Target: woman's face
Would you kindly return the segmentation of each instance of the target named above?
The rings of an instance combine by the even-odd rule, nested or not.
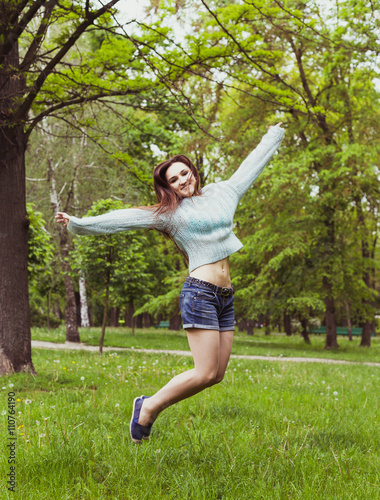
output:
[[[191,197],[194,193],[196,184],[196,180],[190,168],[185,164],[180,162],[176,162],[171,165],[166,171],[166,179],[169,185],[179,196],[184,197]]]

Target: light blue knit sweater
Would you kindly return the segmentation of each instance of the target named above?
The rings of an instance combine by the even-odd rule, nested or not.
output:
[[[278,125],[270,129],[253,152],[246,158],[235,173],[226,181],[205,185],[202,190],[202,196],[195,196],[183,199],[173,214],[166,214],[156,217],[154,221],[154,228],[158,230],[168,230],[179,247],[189,256],[189,272],[203,265],[216,262],[228,256],[242,248],[242,244],[232,231],[234,214],[241,198],[260,174],[282,141],[285,132]],[[155,216],[154,210],[148,210],[132,208],[116,210],[99,216],[80,218],[71,216],[69,221],[68,228],[71,232],[81,235],[92,235],[112,233],[131,230],[152,228],[153,220]]]

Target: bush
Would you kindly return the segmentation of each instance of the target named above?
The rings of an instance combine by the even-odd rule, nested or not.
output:
[[[30,308],[30,312],[31,326],[34,327],[47,327],[47,316],[39,309],[35,306],[31,305]],[[55,317],[54,315],[50,314],[49,317],[50,327],[54,329],[58,327],[61,323],[61,320]]]

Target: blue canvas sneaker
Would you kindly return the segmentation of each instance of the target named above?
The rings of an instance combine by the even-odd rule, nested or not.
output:
[[[130,435],[133,442],[137,444],[141,444],[142,439],[147,440],[149,439],[152,424],[147,425],[149,426],[144,426],[138,423],[139,418],[141,409],[144,399],[148,399],[150,397],[142,396],[134,399],[133,406],[132,417],[130,423]]]

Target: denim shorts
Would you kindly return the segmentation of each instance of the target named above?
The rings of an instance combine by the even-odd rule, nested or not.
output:
[[[234,301],[233,288],[222,288],[207,282],[193,278],[187,276],[180,295],[180,306],[183,325],[183,329],[194,328],[199,328],[216,330],[221,331],[230,331],[234,330]]]

